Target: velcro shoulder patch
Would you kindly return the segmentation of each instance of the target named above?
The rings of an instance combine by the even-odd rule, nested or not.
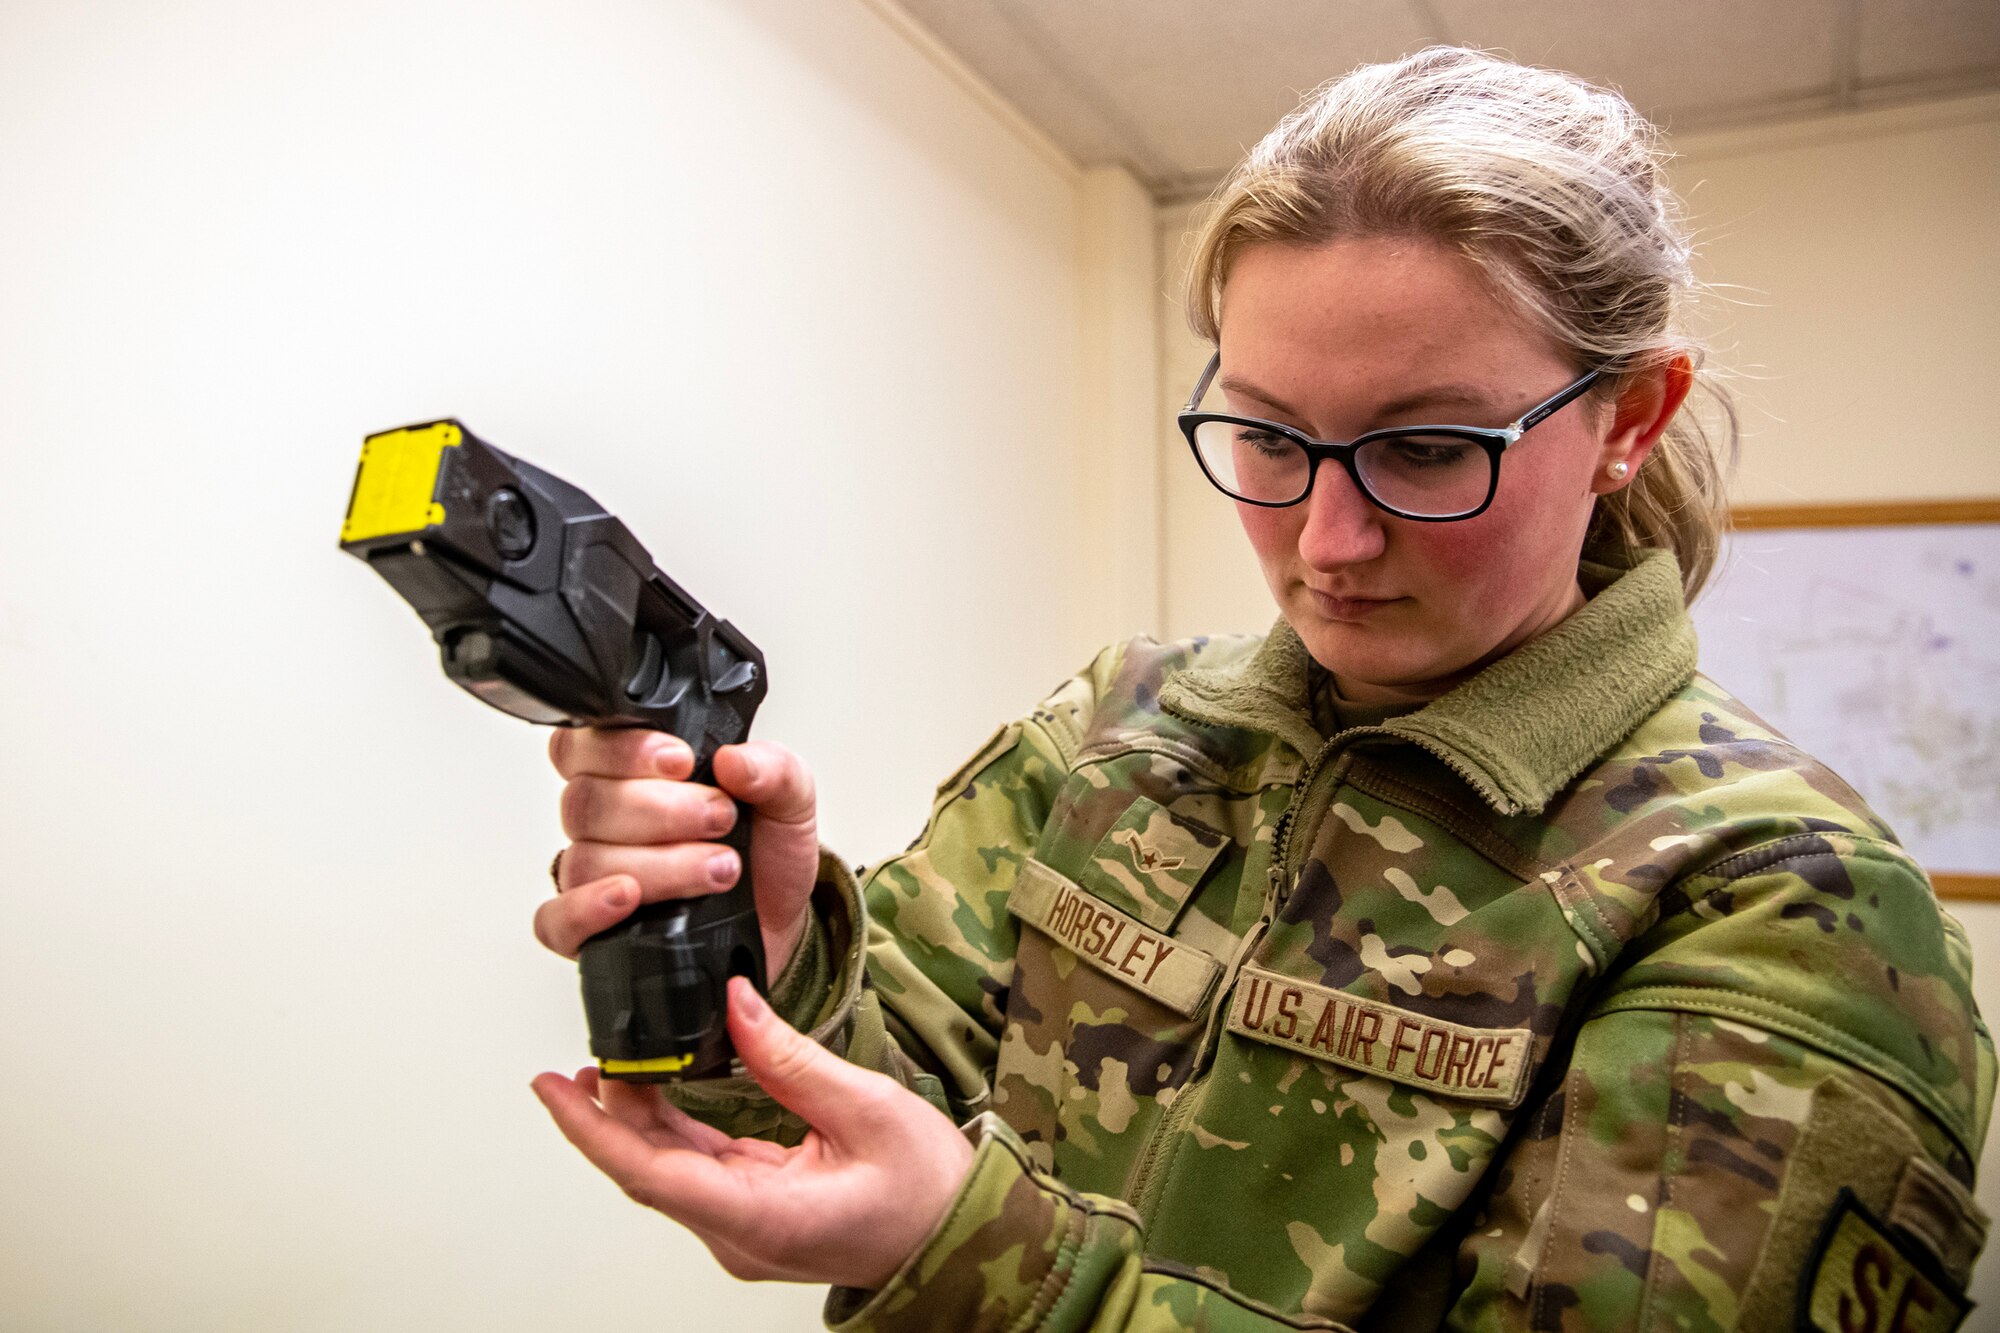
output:
[[[1990,1222],[1973,1194],[1925,1156],[1918,1154],[1907,1159],[1885,1217],[1888,1224],[1926,1245],[1948,1278],[1961,1283],[1968,1279],[1976,1259],[1986,1242]]]
[[[1491,1029],[1462,1026],[1247,965],[1241,970],[1228,1015],[1228,1028],[1244,1036],[1361,1072],[1374,1074],[1450,1098],[1513,1107],[1526,1092],[1533,1036],[1530,1029]]]
[[[1852,1190],[1842,1189],[1801,1281],[1796,1328],[1803,1333],[1950,1333],[1959,1327],[1972,1306],[1959,1284],[1953,1283],[1925,1250],[1905,1240],[1897,1230],[1886,1226],[1858,1201]]]
[[[1088,893],[1060,873],[1031,858],[1024,862],[1008,900],[1008,910],[1069,949],[1092,967],[1148,995],[1187,1018],[1199,1011],[1222,967],[1206,953],[1175,940]]]

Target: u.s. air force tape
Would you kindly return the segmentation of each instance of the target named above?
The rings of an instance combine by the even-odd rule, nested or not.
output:
[[[1240,973],[1228,1017],[1230,1031],[1318,1059],[1462,1100],[1513,1107],[1524,1093],[1533,1033],[1527,1029],[1482,1029],[1455,1024],[1246,965]]]
[[[1087,893],[1065,877],[1033,859],[1024,862],[1008,902],[1009,910],[1075,952],[1093,967],[1150,996],[1186,1017],[1197,1012],[1222,967],[1215,959],[1144,924]]]

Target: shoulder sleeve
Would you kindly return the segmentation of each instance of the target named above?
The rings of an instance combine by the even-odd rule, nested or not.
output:
[[[1969,1192],[1969,1168],[1926,1111],[1872,1075],[1770,1030],[1706,1014],[1647,1009],[1607,1014],[1583,1025],[1558,1091],[1541,1104],[1496,1170],[1496,1189],[1462,1245],[1461,1272],[1471,1272],[1447,1326],[1467,1330],[1592,1330],[1673,1328],[1699,1333],[1793,1327],[1801,1309],[1827,1313],[1823,1327],[1953,1328],[1973,1259],[1984,1240],[1985,1222]],[[1936,1318],[1896,1325],[1890,1315],[1905,1300]],[[1880,1324],[1840,1315],[1843,1297],[1848,1315],[1875,1308]]]
[[[1961,928],[1941,910],[1922,871],[1902,848],[1887,840],[1829,829],[1779,838],[1741,852],[1680,880],[1661,899],[1660,919],[1627,950],[1632,958],[1594,1005],[1594,1012],[1661,1009],[1733,1019],[1785,1035],[1877,1078],[1926,1110],[1970,1162],[1984,1143],[1995,1081],[1993,1044],[1972,996],[1970,951]]]
[[[1987,1226],[1969,1192],[1993,1097],[1993,1045],[1970,994],[1966,942],[1905,852],[1881,840],[1830,831],[1775,839],[1683,879],[1661,897],[1663,913],[1634,944],[1578,1031],[1565,1068],[1498,1163],[1488,1216],[1477,1220],[1460,1253],[1473,1275],[1455,1310],[1456,1328],[1513,1329],[1955,1328],[1966,1280]]]

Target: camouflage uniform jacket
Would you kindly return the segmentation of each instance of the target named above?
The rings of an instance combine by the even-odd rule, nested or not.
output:
[[[867,877],[866,979],[850,880],[827,858],[820,932],[778,987],[779,1008],[851,1059],[891,1072],[963,1120],[980,1146],[959,1197],[930,1239],[881,1292],[834,1291],[827,1320],[840,1329],[1721,1329],[1946,1327],[1985,1227],[1968,1193],[1992,1098],[1993,1049],[1970,996],[1968,948],[1918,868],[1853,792],[1699,674],[1672,557],[1654,554],[1627,572],[1585,567],[1592,600],[1565,623],[1414,714],[1322,738],[1306,715],[1308,654],[1282,623],[1267,639],[1121,645],[996,737],[940,789],[923,837]],[[734,1132],[788,1133],[775,1105],[737,1082],[683,1094]]]

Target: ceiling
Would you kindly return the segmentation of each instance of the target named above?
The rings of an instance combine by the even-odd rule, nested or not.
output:
[[[1927,100],[2000,88],[2000,0],[1398,0],[899,0],[902,7],[1083,166],[1122,164],[1164,200],[1203,193],[1308,89],[1361,63],[1391,59],[1436,42],[1476,46],[1615,86],[1669,132],[1724,128],[1884,104]]]

